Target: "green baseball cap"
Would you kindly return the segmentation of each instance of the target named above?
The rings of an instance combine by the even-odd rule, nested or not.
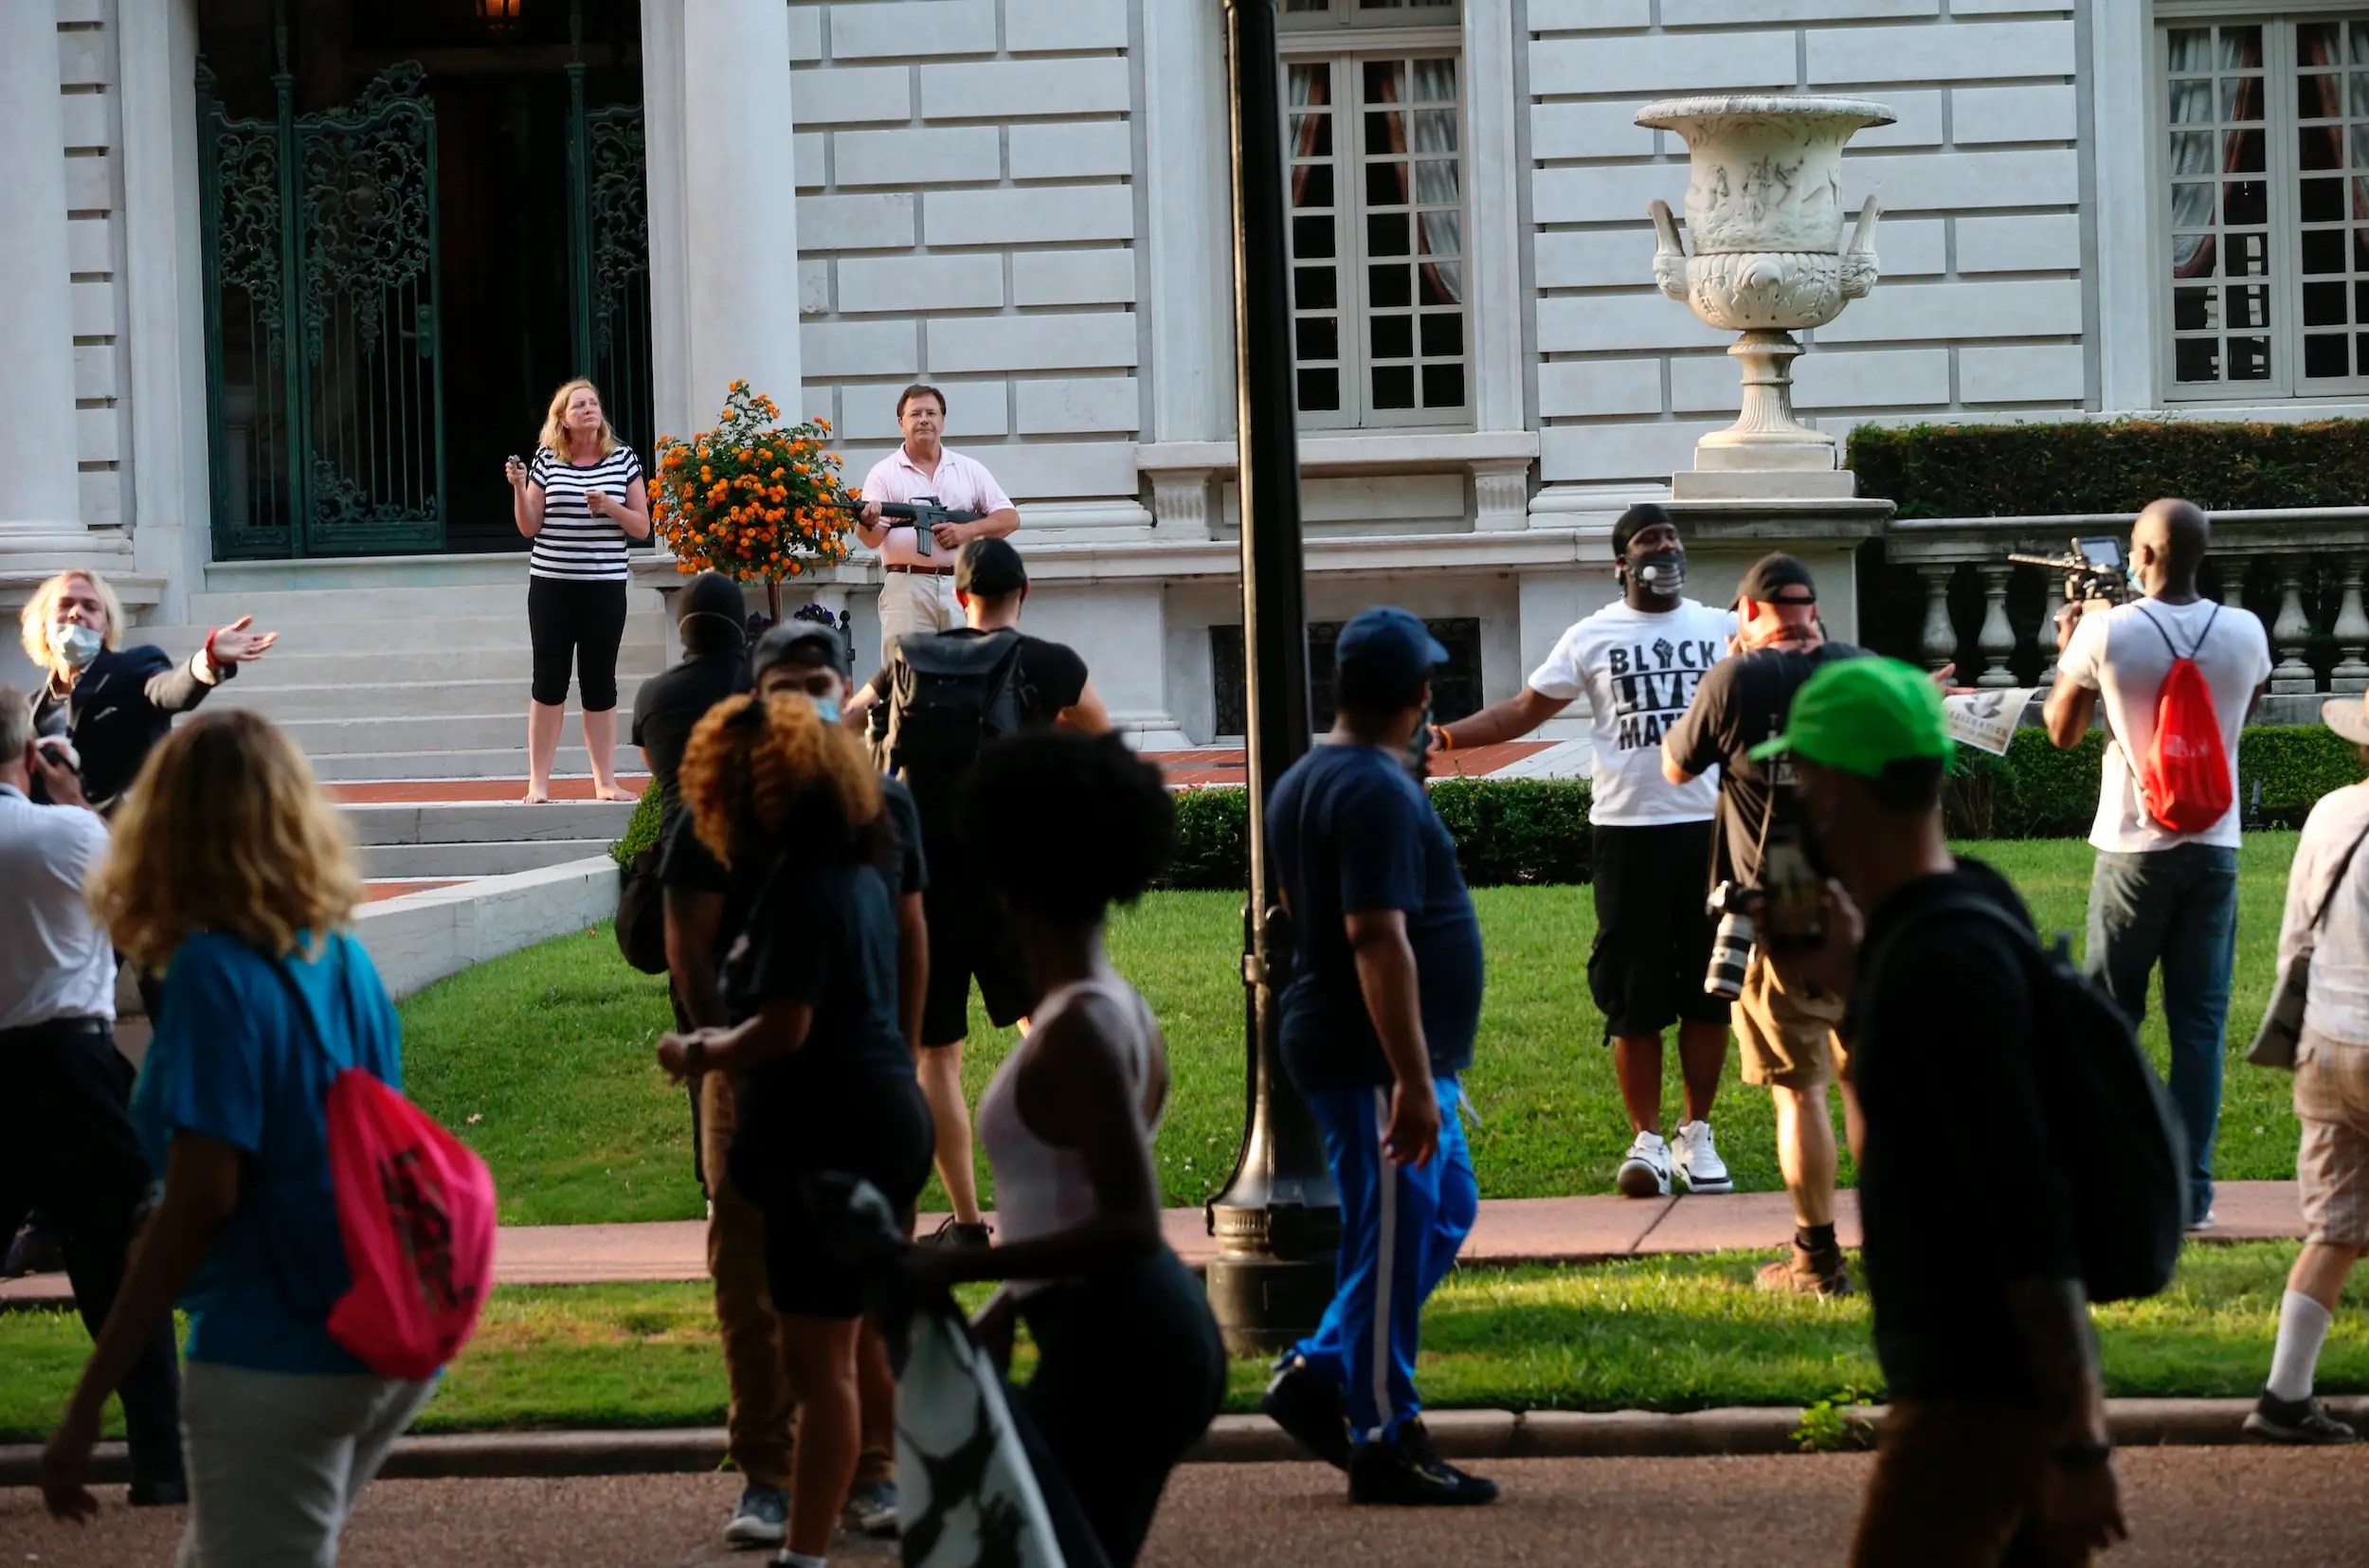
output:
[[[1906,662],[1869,656],[1842,660],[1823,666],[1794,696],[1784,732],[1748,752],[1757,761],[1786,754],[1864,777],[1879,777],[1891,763],[1919,759],[1948,760],[1953,750],[1940,694],[1929,676]]]

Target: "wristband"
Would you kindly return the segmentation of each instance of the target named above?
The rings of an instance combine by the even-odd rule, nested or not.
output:
[[[1443,753],[1453,751],[1456,748],[1446,727],[1435,724],[1430,727],[1431,735],[1436,748]]]
[[[222,628],[215,628],[208,631],[202,649],[206,660],[209,668],[219,670],[223,667],[214,655],[215,640]]]

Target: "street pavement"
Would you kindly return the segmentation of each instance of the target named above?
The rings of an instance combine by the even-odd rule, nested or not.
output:
[[[1195,1465],[1178,1471],[1143,1562],[1149,1568],[1256,1562],[1303,1568],[1445,1568],[1458,1564],[1591,1565],[1673,1559],[1693,1568],[1780,1568],[1841,1562],[1870,1461],[1865,1455],[1651,1460],[1531,1460],[1475,1466],[1506,1486],[1500,1505],[1478,1511],[1350,1510],[1337,1474],[1315,1465]],[[385,1482],[371,1489],[346,1539],[343,1568],[694,1568],[767,1560],[715,1545],[715,1532],[737,1488],[732,1477],[708,1475],[561,1480]],[[2356,1568],[2369,1560],[2369,1453],[2250,1449],[2142,1449],[2121,1458],[2132,1541],[2105,1559],[2107,1568],[2209,1568],[2261,1563],[2286,1568]],[[94,1525],[79,1530],[42,1518],[34,1492],[0,1489],[0,1562],[46,1568],[129,1568],[170,1561],[179,1516],[107,1507]],[[833,1559],[859,1565],[894,1561],[887,1548],[845,1542]]]

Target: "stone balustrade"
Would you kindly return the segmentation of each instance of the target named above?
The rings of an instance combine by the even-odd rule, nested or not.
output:
[[[2102,514],[1952,519],[1894,519],[1882,537],[1884,566],[1870,607],[1883,607],[1867,627],[1872,646],[1936,668],[1955,661],[1963,681],[1995,688],[2047,684],[2053,677],[2055,654],[2051,620],[2064,591],[2062,577],[2005,559],[2011,553],[2064,555],[2075,537],[2109,535],[2127,544],[2132,514]],[[2369,574],[2369,507],[2217,512],[2202,586],[2208,596],[2262,619],[2276,660],[2271,689],[2275,695],[2306,696],[2320,692],[2357,694],[2369,690],[2369,612],[2364,612],[2363,581]]]

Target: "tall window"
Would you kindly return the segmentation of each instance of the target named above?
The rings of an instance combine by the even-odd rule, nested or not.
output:
[[[1288,184],[1298,406],[1304,427],[1456,425],[1468,420],[1471,400],[1463,210],[1461,64],[1456,45],[1455,0],[1286,0]]]
[[[2369,390],[2369,18],[2182,25],[2164,28],[2168,246],[2173,394],[2189,398],[2327,395]]]

